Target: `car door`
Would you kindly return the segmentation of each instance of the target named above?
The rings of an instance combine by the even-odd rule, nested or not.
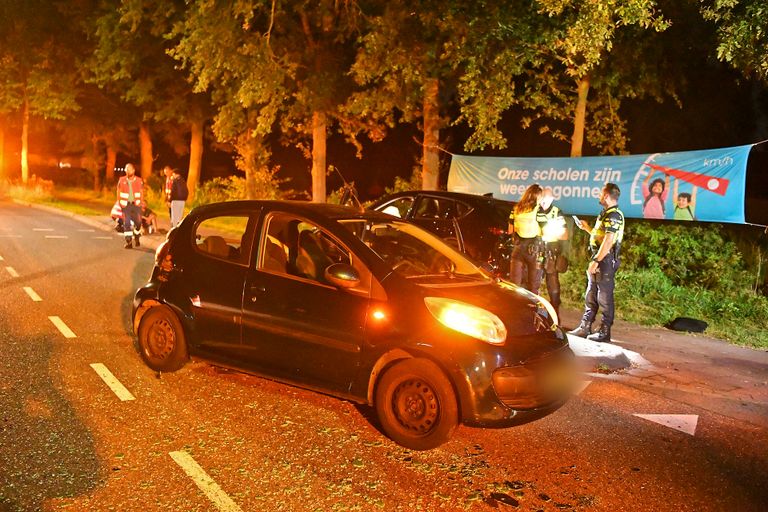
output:
[[[369,286],[363,285],[358,289],[340,290],[324,281],[324,269],[332,263],[353,261],[350,252],[330,233],[299,217],[287,213],[273,212],[263,220],[255,266],[246,277],[243,311],[243,345],[249,360],[258,371],[308,386],[346,394],[357,371],[365,337],[365,322],[369,300]]]
[[[245,211],[219,214],[202,219],[193,227],[189,260],[185,265],[183,276],[194,316],[195,337],[200,351],[204,352],[207,357],[223,360],[237,359],[241,346],[241,334],[243,289],[251,257],[252,238],[255,226],[255,215]]]

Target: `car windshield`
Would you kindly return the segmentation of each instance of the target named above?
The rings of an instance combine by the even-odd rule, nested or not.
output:
[[[489,280],[488,276],[463,255],[432,234],[414,225],[400,221],[356,220],[340,221],[370,248],[397,273],[406,278],[443,278],[477,280]]]

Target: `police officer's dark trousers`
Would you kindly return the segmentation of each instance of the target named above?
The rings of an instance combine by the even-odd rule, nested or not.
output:
[[[531,240],[523,239],[515,248],[512,254],[511,259],[510,278],[512,282],[518,285],[525,285],[526,288],[534,293],[538,294],[541,283],[542,277],[541,254],[539,253],[537,244],[535,240]]]
[[[614,257],[612,253],[608,253],[602,261],[598,262],[598,271],[594,274],[587,272],[588,282],[587,289],[585,295],[585,312],[582,318],[582,323],[586,325],[591,325],[595,319],[599,308],[602,313],[601,322],[603,327],[610,328],[614,321],[614,298],[615,276],[621,262]]]

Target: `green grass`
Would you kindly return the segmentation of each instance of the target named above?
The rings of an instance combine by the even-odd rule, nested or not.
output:
[[[733,344],[768,350],[768,297],[757,294],[748,289],[732,294],[720,293],[695,286],[676,286],[658,269],[643,269],[630,271],[619,270],[616,279],[615,297],[617,318],[642,325],[661,327],[678,316],[696,318],[706,321],[708,325],[705,335],[726,340]],[[560,277],[564,306],[580,310],[583,306],[583,295],[586,282],[583,270],[571,269]]]

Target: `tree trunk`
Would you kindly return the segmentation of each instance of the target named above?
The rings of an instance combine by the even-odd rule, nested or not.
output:
[[[320,203],[326,202],[326,117],[324,113],[316,111],[313,114],[313,123],[312,136],[313,140],[312,153],[312,201]]]
[[[571,141],[571,148],[570,157],[581,157],[584,138],[586,112],[588,95],[590,86],[589,77],[585,76],[578,81],[578,96],[574,120],[574,129]]]
[[[439,91],[439,81],[435,78],[431,78],[426,82],[423,110],[423,124],[424,128],[423,141],[422,184],[423,189],[428,190],[437,190],[439,179],[439,152],[438,154],[440,124],[438,95]]]
[[[21,159],[21,165],[22,183],[27,184],[29,177],[28,152],[29,113],[29,101],[25,94],[23,106],[22,136]]]
[[[97,192],[101,190],[103,185],[103,181],[101,173],[102,169],[99,164],[100,144],[101,141],[96,137],[92,137],[92,152],[91,161],[89,164],[89,169],[93,174],[94,179],[93,182],[93,190]]]
[[[106,152],[105,179],[105,186],[113,186],[116,184],[116,180],[114,178],[114,170],[116,165],[117,157],[117,151],[111,145],[107,144]]]
[[[5,167],[5,153],[4,155],[5,147],[5,126],[4,119],[0,119],[0,183],[7,177]]]
[[[143,180],[147,180],[152,174],[153,154],[152,141],[148,123],[143,121],[140,126],[139,136],[140,138],[140,149],[141,159],[140,174]]]
[[[189,193],[188,201],[192,202],[194,198],[196,189],[200,180],[202,160],[203,150],[203,135],[204,121],[200,119],[191,122],[190,158],[187,180],[187,185]]]

